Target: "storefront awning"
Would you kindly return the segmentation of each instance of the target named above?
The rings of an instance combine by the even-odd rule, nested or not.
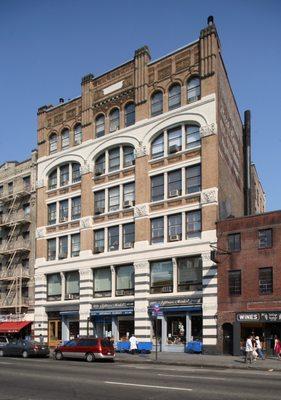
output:
[[[31,321],[22,321],[18,322],[12,321],[14,322],[0,322],[0,333],[19,333],[22,329],[26,327],[32,323]]]
[[[202,311],[202,307],[200,306],[193,307],[187,306],[175,306],[173,307],[160,307],[160,311],[164,313],[175,312],[198,312]],[[152,312],[153,310],[152,306],[151,308],[150,306],[149,311]]]
[[[108,310],[92,310],[91,312],[91,316],[100,316],[117,315],[133,315],[134,311],[133,309],[110,309]]]

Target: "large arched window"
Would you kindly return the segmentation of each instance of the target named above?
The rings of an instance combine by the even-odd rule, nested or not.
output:
[[[101,137],[105,135],[105,118],[103,114],[101,114],[97,116],[95,120],[95,126],[96,138],[97,138]]]
[[[119,146],[110,148],[106,150],[95,159],[95,177],[103,174],[121,170],[121,169],[130,167],[130,166],[134,165],[134,161],[135,157],[134,147],[129,145],[125,145],[123,146]]]
[[[74,145],[78,145],[82,143],[82,128],[81,124],[79,124],[75,126],[74,131]]]
[[[70,144],[70,134],[69,129],[64,129],[61,134],[61,148],[64,149],[68,148]]]
[[[201,91],[200,78],[198,77],[194,77],[187,81],[187,102],[190,103],[199,100],[201,95]]]
[[[58,166],[48,174],[48,189],[51,190],[56,189],[59,187],[65,186],[67,185],[76,183],[81,181],[81,166],[79,163],[75,162],[69,162],[71,163],[66,163]]]
[[[152,142],[151,153],[152,158],[156,158],[163,157],[164,155],[164,134],[162,133]]]
[[[120,125],[120,113],[118,108],[115,108],[110,112],[109,117],[109,128],[110,132],[113,132],[119,129]]]
[[[130,103],[125,106],[125,127],[131,126],[131,125],[135,124],[135,105],[134,103]]]
[[[172,110],[181,106],[181,86],[178,84],[173,84],[169,89],[169,110]]]
[[[52,153],[56,152],[57,151],[57,147],[58,143],[57,136],[55,133],[52,133],[49,138],[49,152]]]
[[[156,93],[155,91],[151,97],[151,116],[155,116],[160,114],[163,113],[163,94],[161,91],[157,91]]]

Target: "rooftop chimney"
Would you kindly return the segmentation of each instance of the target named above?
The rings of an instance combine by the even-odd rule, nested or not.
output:
[[[64,103],[64,98],[59,98],[59,103]]]

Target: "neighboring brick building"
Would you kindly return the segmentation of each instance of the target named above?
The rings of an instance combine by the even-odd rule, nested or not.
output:
[[[34,151],[31,158],[22,162],[11,161],[5,163],[0,166],[0,320],[12,319],[33,321],[34,317],[34,274],[35,252],[36,210],[35,188],[36,180],[36,164],[37,152]]]
[[[257,214],[264,213],[266,210],[266,196],[263,187],[259,178],[257,170],[255,164],[251,164],[251,170],[250,168],[251,174],[251,213],[253,214]]]
[[[272,353],[274,333],[281,337],[281,281],[280,276],[281,254],[281,210],[258,215],[254,215],[240,218],[232,218],[217,223],[218,241],[218,253],[216,257],[218,264],[218,316],[219,350],[226,352],[232,352],[236,355],[240,353],[240,340],[244,340],[249,333],[253,332],[261,338],[265,345],[267,353]]]
[[[213,20],[209,18],[207,27],[201,31],[199,39],[153,62],[146,46],[137,50],[133,59],[98,77],[89,74],[82,79],[81,96],[56,106],[43,106],[38,109],[38,130],[37,235],[35,336],[42,334],[51,345],[79,334],[113,335],[116,340],[122,340],[134,331],[139,341],[154,340],[153,321],[151,311],[155,303],[160,304],[163,314],[161,321],[162,350],[183,351],[183,343],[192,338],[203,339],[204,351],[215,351],[217,344],[217,268],[210,258],[210,244],[216,244],[216,222],[219,217],[240,216],[244,214],[244,172],[243,127],[222,60],[218,36]]]

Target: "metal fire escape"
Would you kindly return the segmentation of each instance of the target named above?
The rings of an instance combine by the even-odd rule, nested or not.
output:
[[[4,310],[11,313],[20,314],[24,308],[28,307],[28,297],[23,297],[23,287],[25,287],[29,278],[29,268],[25,268],[22,261],[27,258],[30,251],[30,241],[23,238],[23,234],[28,231],[28,226],[31,222],[30,217],[30,213],[26,213],[22,207],[27,198],[30,196],[31,190],[29,186],[26,186],[20,190],[0,197],[0,207],[2,211],[0,219],[0,235],[1,239],[0,250],[0,260],[2,267],[0,271],[0,312]]]

